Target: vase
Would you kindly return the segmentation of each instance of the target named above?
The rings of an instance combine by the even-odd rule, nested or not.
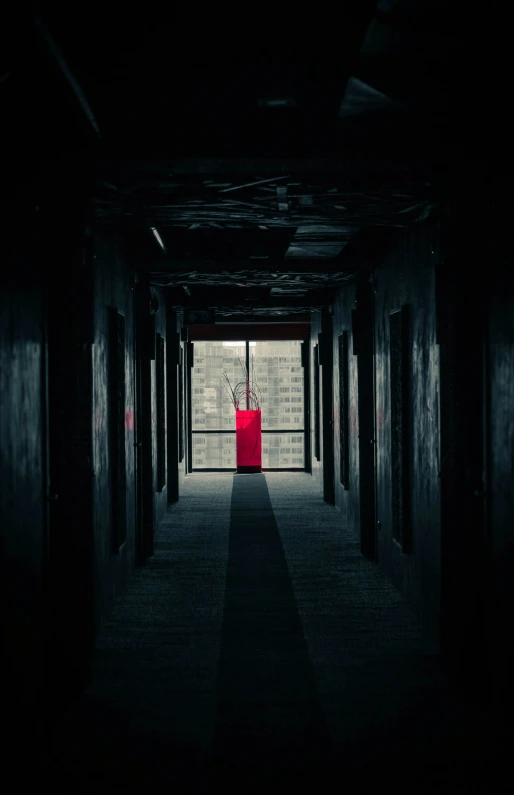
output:
[[[236,410],[236,461],[237,473],[258,473],[262,472],[262,449],[261,410]]]

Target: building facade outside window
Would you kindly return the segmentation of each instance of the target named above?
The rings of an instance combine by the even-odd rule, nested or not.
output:
[[[304,437],[303,432],[304,414],[303,369],[301,365],[301,341],[262,341],[250,342],[250,379],[256,382],[262,395],[262,464],[264,469],[286,468],[302,468],[304,464]],[[219,378],[219,372],[226,372],[233,387],[244,378],[243,370],[246,354],[246,342],[226,342],[196,341],[194,347],[194,364],[192,375],[193,468],[198,469],[236,469],[235,432],[235,410],[230,397]],[[215,433],[215,431],[230,431],[231,433]],[[282,431],[268,434],[264,431]]]

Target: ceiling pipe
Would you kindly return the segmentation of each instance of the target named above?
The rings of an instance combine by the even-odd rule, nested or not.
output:
[[[40,18],[38,14],[34,14],[34,21],[37,29],[43,39],[50,50],[56,62],[69,85],[95,133],[98,138],[101,138],[101,134],[100,129],[92,110],[82,89],[69,67],[52,36]]]
[[[152,226],[150,228],[155,238],[163,251],[164,252],[166,253],[166,248],[164,243],[159,233],[156,228]]]

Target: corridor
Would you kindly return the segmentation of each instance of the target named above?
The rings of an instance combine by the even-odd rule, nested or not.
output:
[[[283,6],[246,13],[234,6],[152,3],[116,8],[91,0],[83,6],[44,1],[15,5],[0,29],[0,99],[3,116],[0,258],[0,632],[1,644],[4,791],[93,795],[173,793],[363,795],[511,791],[509,763],[514,749],[514,289],[509,92],[505,19],[493,3],[478,15],[464,4],[452,15],[442,0],[358,0],[303,12]],[[245,451],[239,424],[245,411],[256,412],[252,445]]]
[[[40,760],[42,773],[56,791],[69,793],[124,792],[129,786],[145,793],[163,785],[177,792],[281,792],[301,782],[320,792],[363,790],[379,776],[397,787],[429,792],[458,783],[460,773],[472,758],[474,779],[483,772],[475,753],[476,724],[451,705],[436,648],[404,601],[374,563],[361,556],[358,541],[342,528],[340,513],[322,500],[315,480],[309,474],[273,473],[258,476],[195,472],[184,479],[180,501],[171,507],[157,534],[155,555],[132,573],[124,593],[98,637],[91,686],[48,735]]]

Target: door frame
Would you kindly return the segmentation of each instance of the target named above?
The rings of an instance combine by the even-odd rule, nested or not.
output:
[[[322,425],[322,462],[323,484],[323,497],[326,502],[335,505],[335,476],[334,453],[334,406],[333,373],[334,369],[333,356],[333,318],[332,307],[325,307],[322,312],[322,330],[319,340],[319,350],[321,354],[321,403]]]
[[[155,519],[152,420],[153,416],[151,363],[155,358],[155,317],[150,311],[150,280],[145,274],[138,278],[135,285],[135,309],[134,314],[135,334],[135,417],[136,481],[136,561],[140,564],[147,558],[153,555],[154,547]]]
[[[57,292],[48,286],[45,292],[43,393],[44,397],[44,455],[43,470],[46,511],[43,626],[45,678],[49,699],[56,708],[76,697],[90,682],[90,669],[95,629],[94,557],[93,553],[94,511],[93,432],[93,341],[94,259],[88,239],[82,241],[71,233],[58,256],[70,264]],[[80,285],[80,301],[76,303],[77,285]]]
[[[353,353],[357,356],[359,443],[360,492],[359,496],[360,508],[360,540],[362,554],[371,559],[377,560],[377,526],[376,513],[377,491],[376,472],[377,468],[376,433],[376,384],[375,361],[375,321],[374,280],[370,274],[364,274],[357,280],[356,291],[356,309],[352,311],[352,323]]]

